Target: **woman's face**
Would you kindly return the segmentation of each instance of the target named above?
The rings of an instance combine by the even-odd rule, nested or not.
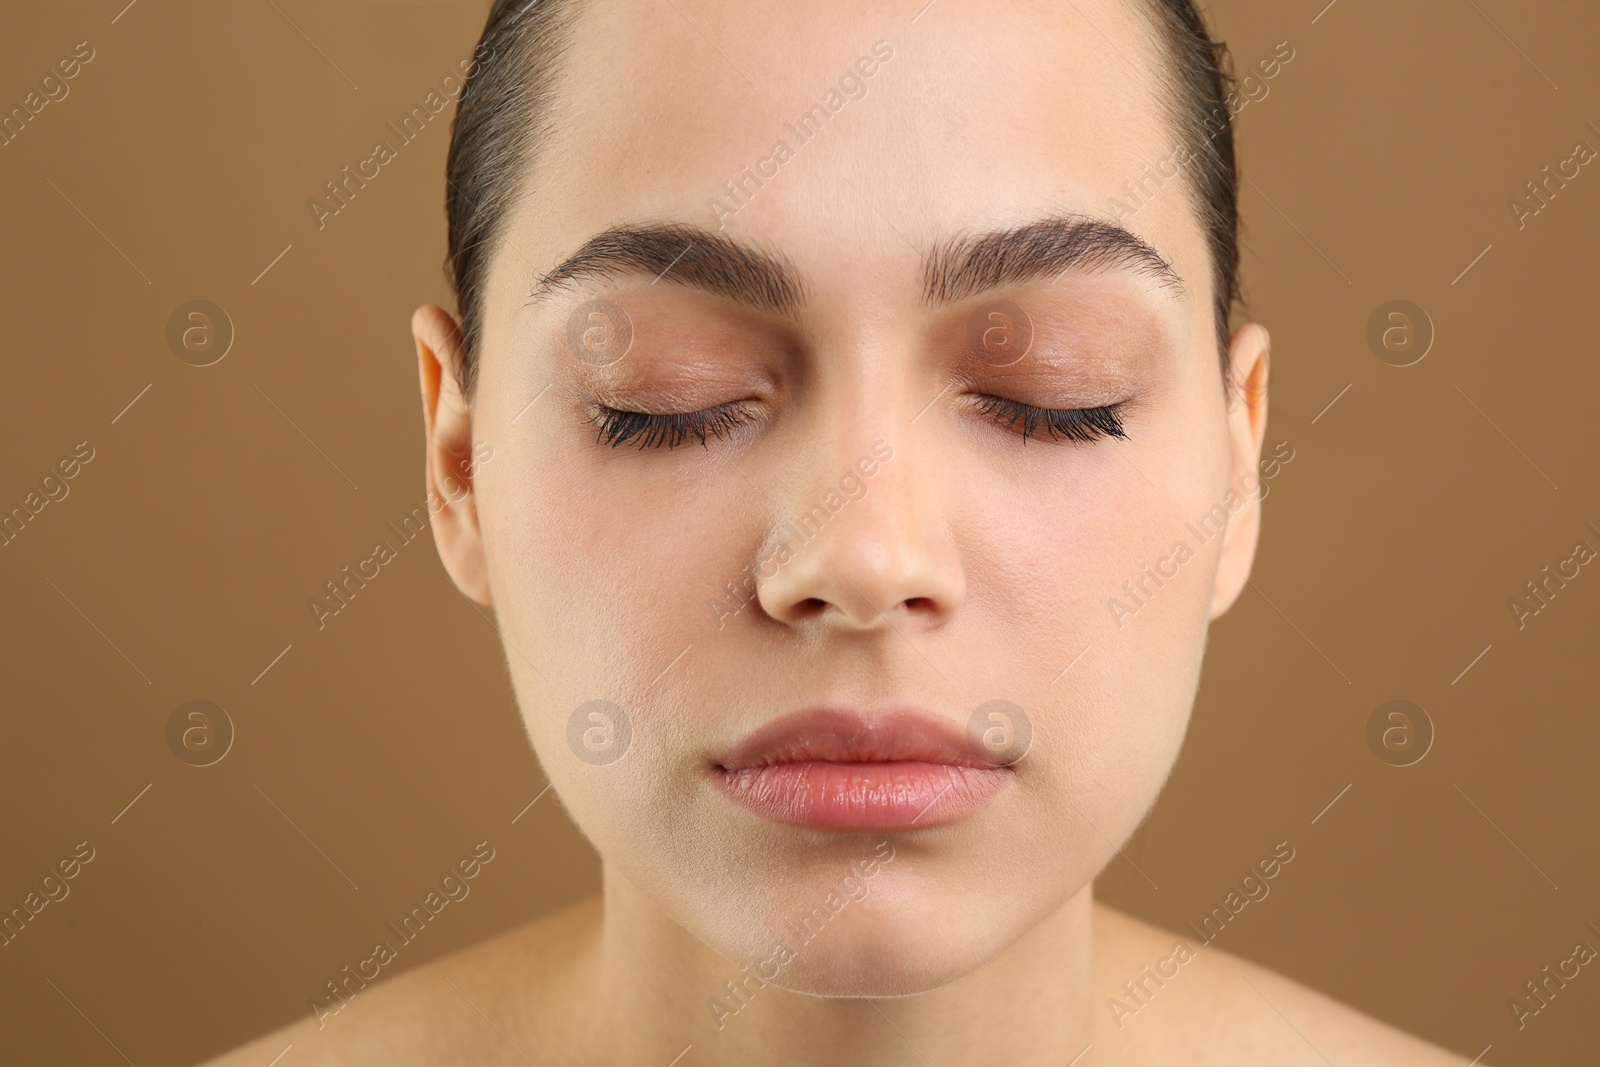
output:
[[[736,962],[766,961],[790,924],[826,903],[832,929],[784,962],[776,984],[816,993],[885,995],[929,989],[975,970],[1083,889],[1147,812],[1176,758],[1194,696],[1209,622],[1238,595],[1254,549],[1266,334],[1255,326],[1234,335],[1235,371],[1254,403],[1227,405],[1216,345],[1210,260],[1187,180],[1150,176],[1180,141],[1153,86],[1166,63],[1135,4],[979,4],[761,5],[721,0],[673,4],[600,0],[578,18],[547,140],[491,263],[471,421],[446,375],[430,427],[434,471],[479,445],[471,499],[454,504],[435,528],[447,567],[466,593],[494,608],[529,737],[563,802],[609,866],[684,928]],[[933,803],[930,818],[909,827],[779,822],[731,799],[716,765],[737,742],[784,715],[821,705],[873,716],[912,707],[962,733],[978,720],[1033,740],[1017,763],[972,774],[993,785],[984,804]],[[718,410],[722,435],[646,431],[612,447],[593,423],[597,405],[658,415]],[[989,397],[1054,410],[1114,407],[1124,436],[1033,432]],[[621,228],[543,288],[537,283],[600,233]],[[449,337],[418,331],[448,367]]]

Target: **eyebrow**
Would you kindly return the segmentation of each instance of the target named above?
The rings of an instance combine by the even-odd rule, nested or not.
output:
[[[955,236],[937,244],[923,257],[923,303],[937,308],[1004,285],[1058,278],[1070,270],[1124,269],[1150,278],[1181,295],[1186,292],[1182,279],[1166,259],[1146,241],[1117,224],[1084,215],[1051,215],[1016,227]],[[644,274],[706,291],[760,310],[792,315],[803,305],[807,288],[801,274],[785,259],[696,225],[664,224],[613,226],[591,237],[577,251],[536,281],[531,297],[535,300],[565,285],[585,279]]]
[[[567,259],[539,279],[532,294],[534,300],[563,285],[582,279],[637,273],[653,274],[657,283],[670,272],[672,282],[697,288],[764,311],[792,314],[803,304],[805,288],[799,272],[783,259],[701,227],[679,224],[613,227],[596,234]]]
[[[1017,227],[955,237],[940,244],[925,258],[923,301],[939,307],[1003,285],[1058,278],[1069,270],[1125,269],[1150,278],[1184,296],[1186,291],[1182,280],[1170,263],[1150,244],[1122,226],[1085,215],[1054,215]]]

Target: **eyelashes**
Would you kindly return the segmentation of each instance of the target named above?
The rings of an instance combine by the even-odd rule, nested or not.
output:
[[[614,448],[627,442],[640,449],[672,449],[692,436],[705,448],[711,438],[726,438],[732,431],[753,421],[754,417],[735,403],[687,413],[658,414],[623,410],[596,403],[588,420],[598,428],[597,443],[608,443]],[[1041,434],[1052,439],[1086,443],[1107,437],[1127,438],[1120,416],[1121,404],[1079,409],[1043,408],[984,393],[977,397],[977,407],[1003,428],[1019,428],[1025,445],[1028,437]]]
[[[710,437],[722,438],[738,427],[752,421],[749,415],[735,405],[723,405],[695,412],[667,414],[643,413],[612,408],[604,405],[595,405],[590,421],[599,428],[597,442],[609,443],[613,448],[633,440],[639,449],[660,448],[672,449],[692,435],[705,447]]]
[[[978,407],[1003,426],[1010,428],[1020,425],[1023,441],[1043,430],[1045,436],[1081,442],[1089,442],[1105,437],[1127,438],[1122,424],[1119,404],[1080,409],[1058,409],[1042,408],[995,396],[986,394],[978,397]]]

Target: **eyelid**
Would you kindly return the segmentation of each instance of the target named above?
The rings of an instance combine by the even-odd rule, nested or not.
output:
[[[707,449],[710,438],[725,439],[736,430],[756,421],[746,401],[734,401],[694,411],[655,413],[623,409],[592,401],[588,421],[598,427],[597,444],[608,441],[613,448],[634,440],[640,450],[665,448],[670,451],[692,435]],[[991,394],[973,393],[976,405],[1000,427],[1009,429],[1021,423],[1023,443],[1041,432],[1050,439],[1089,443],[1107,437],[1127,438],[1121,419],[1124,402],[1085,408],[1046,408]]]
[[[703,447],[709,447],[708,437],[723,439],[755,420],[745,401],[734,401],[694,411],[660,413],[642,412],[618,408],[598,402],[591,403],[589,421],[598,427],[597,444],[607,440],[613,448],[636,439],[639,450],[664,448],[670,451],[692,434]]]
[[[1040,426],[1047,437],[1087,443],[1107,437],[1127,438],[1121,419],[1124,402],[1085,408],[1052,408],[1042,407],[991,394],[973,394],[980,410],[991,416],[996,423],[1008,429],[1021,422],[1023,443],[1032,435],[1038,435]]]

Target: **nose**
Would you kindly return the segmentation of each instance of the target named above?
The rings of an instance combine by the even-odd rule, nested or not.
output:
[[[770,562],[756,570],[758,603],[769,616],[788,625],[814,624],[847,631],[936,628],[951,619],[964,599],[966,582],[961,560],[948,525],[949,508],[930,456],[920,463],[912,450],[881,440],[849,461],[838,458],[849,451],[832,452],[831,466],[819,462],[784,504],[785,519],[767,536],[761,558]]]

